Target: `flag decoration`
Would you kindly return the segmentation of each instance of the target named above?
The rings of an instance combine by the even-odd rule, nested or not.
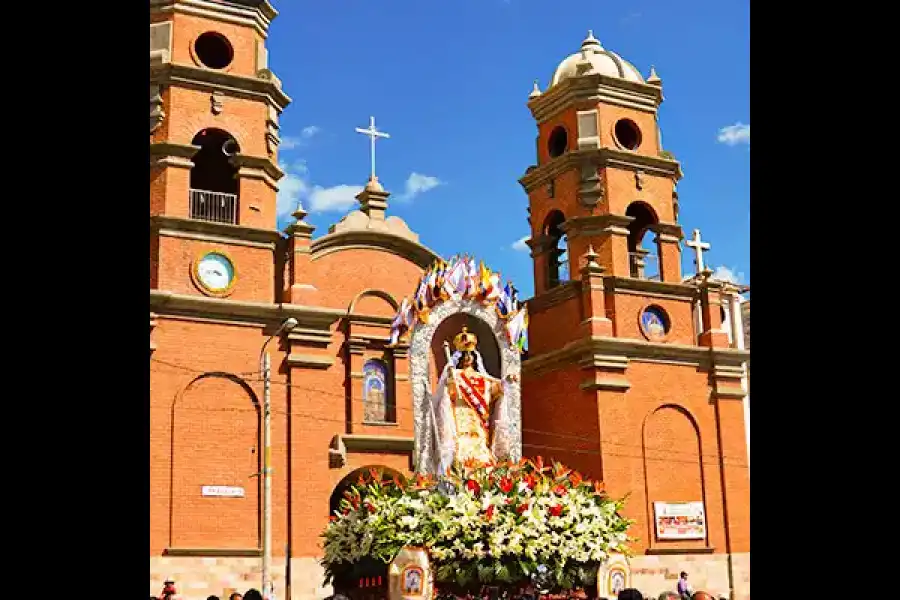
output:
[[[500,273],[492,271],[484,263],[466,255],[457,255],[446,261],[438,260],[425,269],[412,296],[404,298],[391,324],[390,346],[396,345],[419,323],[426,324],[434,307],[448,300],[474,300],[494,309],[504,322],[509,343],[522,352],[527,342],[528,315],[526,306],[519,303],[518,292],[509,280],[504,286]]]

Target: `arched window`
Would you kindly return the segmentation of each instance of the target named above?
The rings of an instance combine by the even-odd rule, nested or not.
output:
[[[209,128],[201,131],[192,139],[192,144],[201,148],[192,158],[194,165],[190,173],[190,218],[208,221],[237,224],[237,208],[238,188],[237,169],[229,160],[241,150],[233,136],[222,130]]]
[[[570,276],[568,253],[567,235],[563,232],[561,227],[565,220],[563,213],[559,211],[552,211],[546,219],[543,234],[547,236],[550,249],[547,255],[548,267],[548,280],[547,285],[548,289],[555,287],[569,280]]]
[[[366,362],[363,369],[363,403],[364,407],[363,416],[364,422],[373,423],[396,423],[396,412],[393,400],[392,386],[390,384],[389,371],[386,364],[380,360],[374,359]]]
[[[660,279],[659,271],[658,256],[653,254],[643,246],[644,239],[648,231],[660,221],[653,210],[648,204],[638,201],[629,205],[626,211],[626,216],[633,217],[633,221],[629,224],[628,246],[630,270],[630,276],[634,278],[647,279]]]

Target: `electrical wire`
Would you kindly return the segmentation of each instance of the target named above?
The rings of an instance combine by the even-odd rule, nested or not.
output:
[[[703,458],[703,464],[714,465],[721,461],[725,466],[744,468],[749,468],[746,462],[738,458],[727,456],[721,457],[717,454],[703,454],[666,447],[655,447],[642,444],[631,444],[589,437],[525,428],[521,428],[522,432],[596,445],[606,446],[611,445],[640,451],[636,454],[627,454],[578,448],[567,448],[527,443],[522,444],[527,447],[544,448],[563,452],[613,456],[643,460],[675,462],[690,464],[696,464]],[[272,407],[272,414],[346,426],[348,420],[339,418],[330,418],[315,414],[283,410]],[[274,379],[269,382],[274,386],[280,386],[317,395],[340,399],[346,402],[346,394],[280,381]],[[251,406],[246,408],[176,407],[180,411],[221,412],[258,412],[257,408]],[[150,361],[194,375],[211,373],[210,371],[200,370],[154,358]],[[241,373],[229,373],[233,375],[245,375],[244,381],[261,383],[263,379],[253,377],[259,375],[258,371]],[[172,403],[154,402],[151,397],[150,408],[173,410]],[[408,407],[393,406],[394,410],[412,414],[415,409]],[[645,454],[665,454],[665,458],[653,458]],[[688,455],[687,459],[675,458],[673,454]],[[163,374],[163,371],[150,369],[152,373]],[[353,399],[354,403],[363,403],[362,399]]]

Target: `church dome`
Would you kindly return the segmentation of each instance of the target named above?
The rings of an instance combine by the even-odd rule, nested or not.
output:
[[[597,73],[639,83],[645,83],[644,79],[639,72],[633,65],[616,54],[603,48],[590,30],[587,37],[581,45],[581,50],[569,56],[561,62],[555,71],[550,82],[551,87],[567,79],[579,75],[579,64],[586,58],[591,66],[590,73]]]

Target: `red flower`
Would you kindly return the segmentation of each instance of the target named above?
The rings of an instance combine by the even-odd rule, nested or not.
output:
[[[563,485],[559,484],[553,488],[553,493],[559,496],[564,496],[567,494],[567,490]]]
[[[376,509],[373,504],[369,503],[367,503],[367,508],[371,514],[376,512]]]
[[[558,505],[554,504],[549,507],[548,512],[549,512],[551,516],[557,517],[561,516],[561,515],[563,508],[561,505]]]
[[[337,520],[336,516],[332,515],[330,515],[329,518],[329,522],[333,522]]]
[[[350,510],[349,507],[345,507],[342,511],[342,514],[346,516],[347,515],[348,515]]]
[[[525,482],[529,489],[533,490],[537,483],[537,478],[530,474],[528,474],[523,477],[523,481]]]
[[[465,485],[467,489],[471,491],[476,496],[480,495],[481,490],[480,486],[476,481],[472,480],[468,480]]]
[[[581,483],[583,481],[583,477],[575,470],[569,477],[571,483],[573,487],[578,487]]]
[[[485,514],[488,521],[492,519],[494,513],[495,507],[492,503],[487,509]]]
[[[511,478],[507,476],[502,476],[498,484],[500,489],[503,493],[510,493],[513,488],[513,482]]]
[[[529,507],[527,503],[520,505],[516,507],[516,510],[517,514],[521,514],[528,510]]]

